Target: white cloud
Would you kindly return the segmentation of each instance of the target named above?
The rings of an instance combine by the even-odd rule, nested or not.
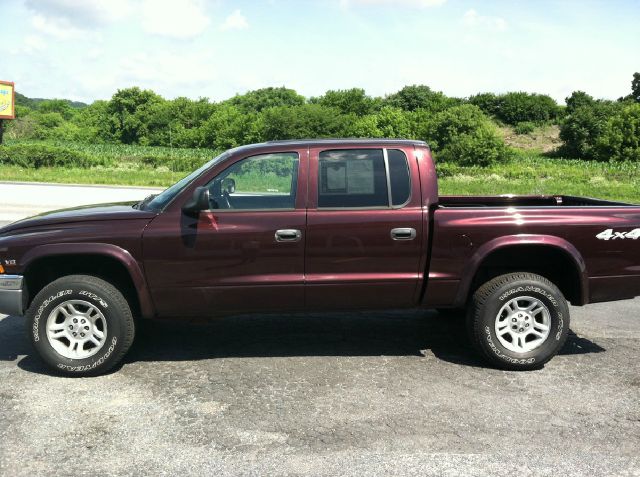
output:
[[[462,20],[463,24],[468,27],[484,27],[496,31],[505,31],[507,28],[507,21],[500,17],[487,16],[481,15],[474,9],[470,9],[465,12]]]
[[[26,0],[26,6],[35,13],[49,19],[55,19],[66,22],[73,25],[77,28],[85,29],[92,26],[105,24],[113,22],[125,17],[131,13],[132,7],[131,3],[126,0]]]
[[[201,2],[197,0],[184,0],[180,2],[176,2],[172,0],[144,0],[142,7],[142,25],[145,31],[155,34],[168,37],[185,39],[196,37],[205,31],[210,24],[210,20],[204,11]]]
[[[224,30],[245,29],[249,27],[248,21],[247,21],[246,17],[242,14],[240,10],[235,10],[232,14],[228,16],[224,22],[221,27]]]
[[[40,33],[51,36],[57,39],[67,39],[80,38],[86,35],[88,32],[82,29],[74,27],[68,19],[60,17],[46,17],[37,13],[31,18],[32,27]]]
[[[442,5],[448,1],[446,0],[340,0],[340,5],[343,7],[348,7],[352,5],[357,6],[357,5],[370,6],[401,6],[419,8],[424,8],[438,6]]]

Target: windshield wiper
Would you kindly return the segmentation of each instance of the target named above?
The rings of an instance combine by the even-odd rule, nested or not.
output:
[[[134,205],[134,208],[141,210],[142,210],[147,206],[149,202],[155,198],[158,194],[151,194],[146,197],[146,198]]]

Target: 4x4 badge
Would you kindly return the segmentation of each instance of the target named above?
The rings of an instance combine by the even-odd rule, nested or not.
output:
[[[640,238],[640,228],[637,228],[628,232],[614,232],[613,229],[608,229],[596,235],[596,239],[605,240],[630,239],[636,240]]]

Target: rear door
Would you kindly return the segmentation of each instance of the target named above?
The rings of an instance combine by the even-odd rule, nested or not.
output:
[[[358,147],[337,149],[315,148],[310,149],[309,204],[307,215],[307,248],[305,262],[306,284],[306,306],[312,309],[325,309],[400,307],[412,306],[416,303],[418,283],[421,277],[420,260],[426,243],[422,220],[421,195],[417,161],[413,147]]]

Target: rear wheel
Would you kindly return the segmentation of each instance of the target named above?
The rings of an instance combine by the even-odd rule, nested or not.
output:
[[[59,278],[43,288],[35,297],[26,314],[26,324],[31,341],[41,357],[50,367],[63,374],[78,376],[86,376],[103,374],[119,363],[131,345],[134,337],[134,322],[128,303],[120,292],[111,284],[94,276],[72,275]]]
[[[468,327],[471,340],[477,350],[489,361],[500,368],[512,370],[525,370],[538,369],[555,356],[565,343],[569,329],[569,310],[566,300],[558,288],[544,277],[530,273],[513,273],[497,277],[486,283],[475,292],[468,313]]]

